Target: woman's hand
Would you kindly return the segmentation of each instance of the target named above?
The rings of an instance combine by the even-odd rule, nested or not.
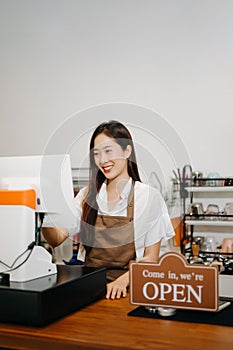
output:
[[[222,243],[221,246],[221,252],[228,253],[233,253],[233,238],[225,238]]]
[[[106,298],[109,299],[118,299],[122,297],[126,297],[127,293],[127,288],[129,285],[129,271],[122,275],[114,281],[107,284],[107,289]],[[158,261],[160,246],[160,242],[158,242],[154,244],[145,248],[143,258],[138,262],[156,262]]]
[[[107,289],[106,298],[109,299],[118,299],[122,297],[126,297],[127,293],[127,288],[129,285],[129,272],[127,272],[125,273],[119,277],[114,281],[107,284]]]

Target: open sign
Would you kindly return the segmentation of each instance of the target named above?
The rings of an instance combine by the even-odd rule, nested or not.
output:
[[[211,311],[217,311],[218,307],[218,271],[216,267],[197,265],[190,265],[182,254],[174,252],[169,252],[162,255],[159,260],[158,264],[150,263],[131,263],[130,268],[130,300],[132,304],[150,306],[159,306],[186,309],[191,309]]]

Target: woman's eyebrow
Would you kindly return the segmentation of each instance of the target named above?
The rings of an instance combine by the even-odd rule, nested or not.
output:
[[[105,145],[107,146],[100,147],[96,147],[92,150],[96,151],[101,149],[105,149],[113,147],[112,145]]]

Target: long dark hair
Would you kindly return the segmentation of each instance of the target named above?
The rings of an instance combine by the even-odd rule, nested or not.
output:
[[[102,185],[106,178],[103,173],[99,169],[95,163],[94,156],[94,143],[95,139],[99,134],[103,133],[109,137],[114,139],[121,147],[124,151],[129,144],[132,149],[131,154],[128,160],[127,168],[129,176],[135,181],[141,181],[139,174],[133,142],[132,137],[128,129],[121,123],[117,121],[111,120],[111,121],[102,123],[94,131],[90,141],[89,156],[90,168],[89,179],[89,183],[86,195],[83,201],[82,208],[82,220],[80,236],[82,243],[87,244],[89,247],[91,244],[91,237],[93,237],[93,233],[96,220],[98,212],[98,206],[96,201],[96,197]]]

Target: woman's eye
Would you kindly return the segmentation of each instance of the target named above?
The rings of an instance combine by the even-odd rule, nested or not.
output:
[[[109,149],[105,151],[107,152],[105,153],[109,153],[113,150]]]
[[[95,157],[99,155],[99,153],[98,152],[94,152],[94,155]]]

